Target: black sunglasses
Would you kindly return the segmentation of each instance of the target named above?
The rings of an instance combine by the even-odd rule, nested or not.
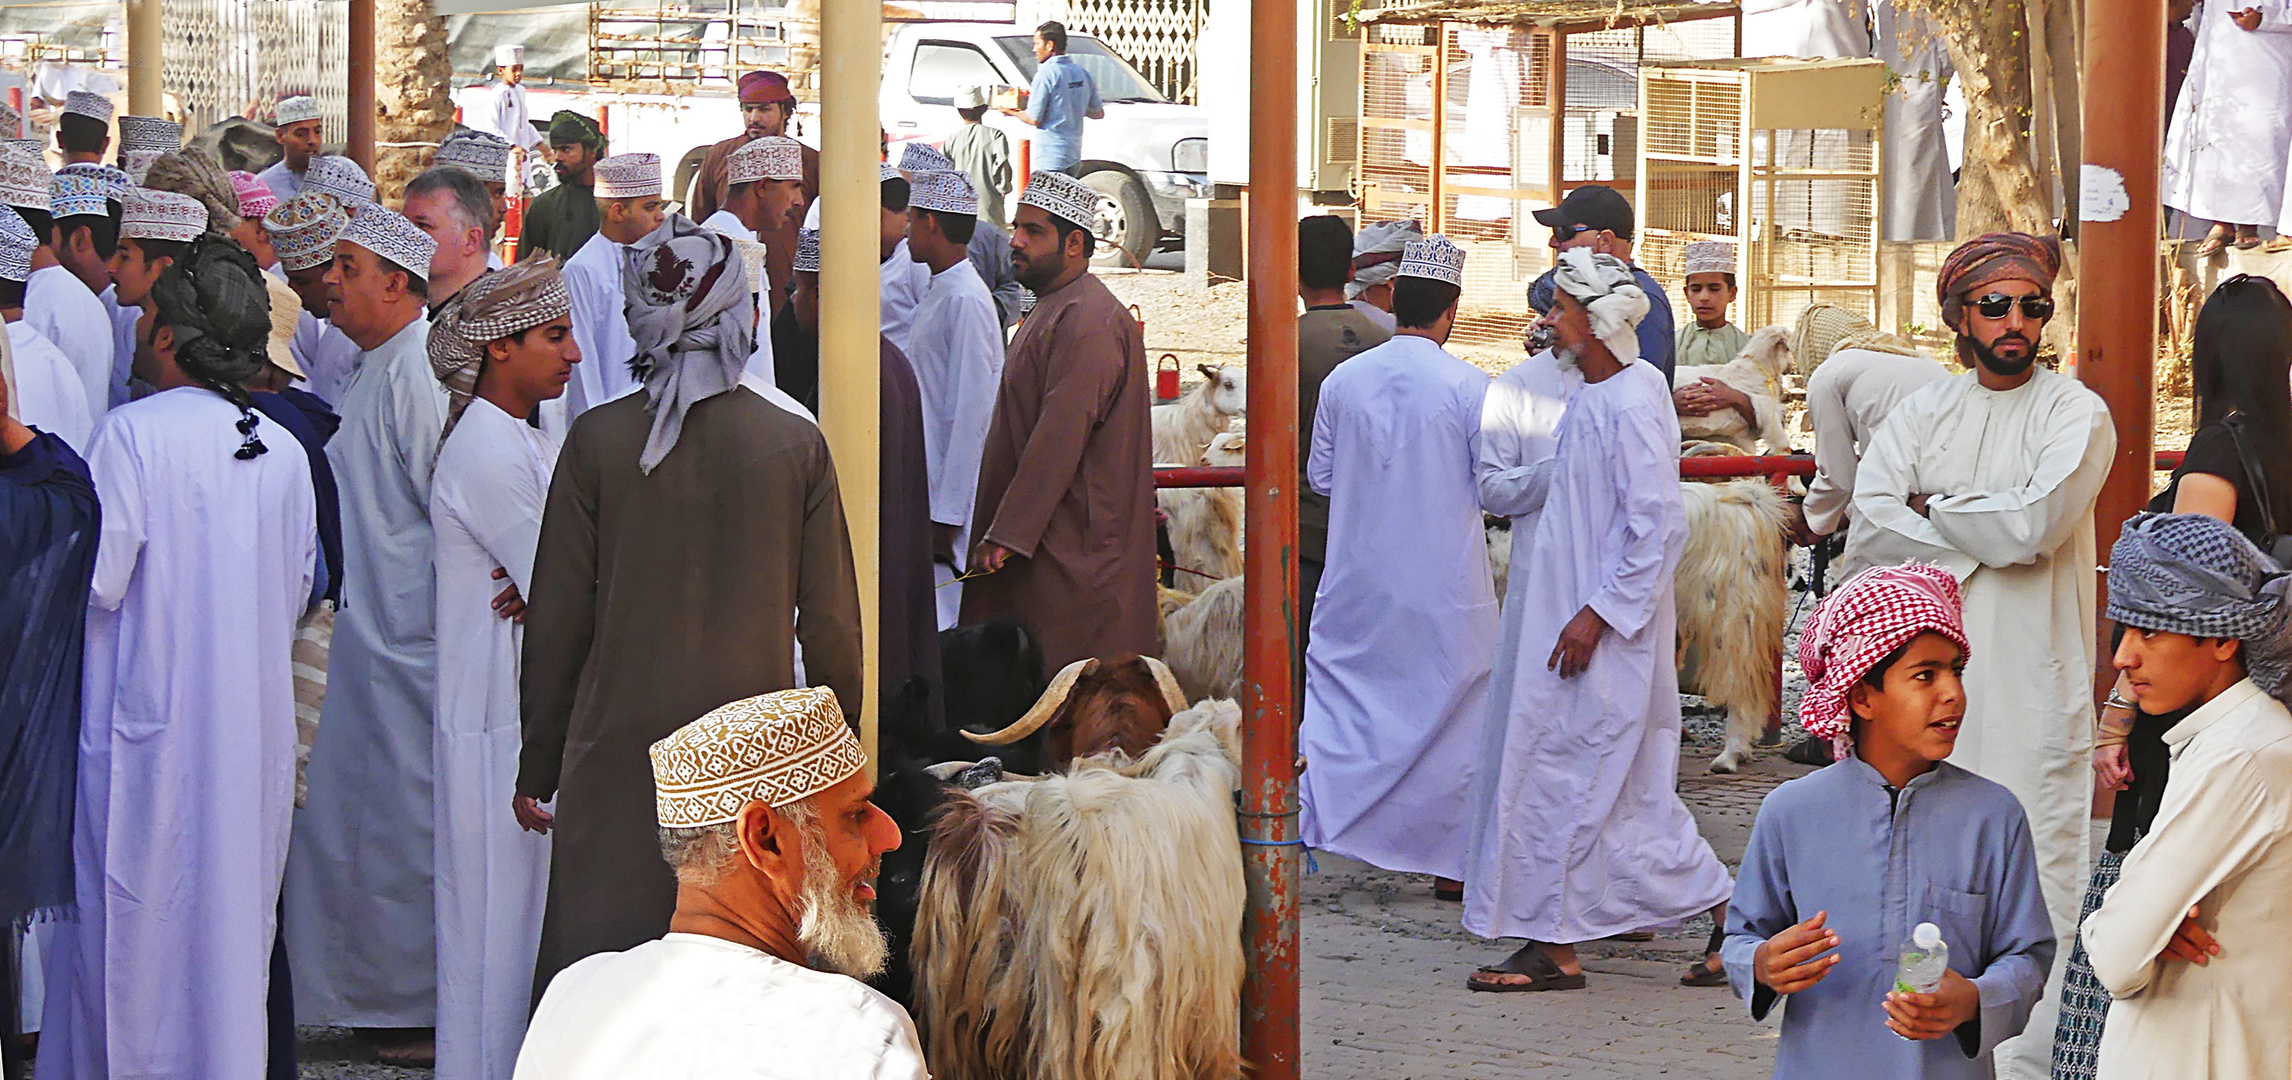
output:
[[[2038,295],[2015,297],[1992,293],[1970,301],[1970,305],[1986,319],[2004,319],[2018,302],[2023,315],[2028,319],[2041,320],[2049,318],[2055,310],[2055,304],[2052,298]]]
[[[1553,241],[1555,245],[1567,242],[1577,235],[1591,230],[1591,226],[1585,224],[1577,223],[1553,227]]]

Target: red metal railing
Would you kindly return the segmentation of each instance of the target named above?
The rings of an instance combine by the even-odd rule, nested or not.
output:
[[[1739,477],[1765,477],[1777,479],[1792,476],[1811,478],[1816,471],[1812,457],[1797,455],[1757,456],[1688,457],[1680,459],[1680,473],[1683,478],[1704,479]],[[1235,467],[1182,467],[1154,469],[1156,488],[1243,487],[1243,469]],[[2156,453],[2156,471],[2173,471],[2181,464],[2185,452],[2175,450]]]

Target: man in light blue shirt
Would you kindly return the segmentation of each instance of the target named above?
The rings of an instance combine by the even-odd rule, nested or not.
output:
[[[1002,113],[1038,129],[1034,135],[1031,167],[1038,170],[1066,170],[1079,161],[1084,119],[1103,119],[1103,105],[1094,81],[1083,67],[1067,55],[1067,31],[1061,22],[1047,21],[1039,25],[1031,43],[1038,62],[1026,110],[1002,109]]]

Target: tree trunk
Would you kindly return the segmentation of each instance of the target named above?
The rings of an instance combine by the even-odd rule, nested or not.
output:
[[[452,73],[443,21],[432,11],[429,0],[377,0],[377,66],[378,146],[374,178],[385,202],[396,202],[406,182],[428,165],[437,144],[453,129],[453,105],[448,92]],[[389,145],[411,143],[430,146]]]

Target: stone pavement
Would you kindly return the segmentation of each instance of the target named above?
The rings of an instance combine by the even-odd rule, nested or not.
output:
[[[1422,1077],[1765,1078],[1771,1070],[1775,1029],[1753,1021],[1728,990],[1681,988],[1676,980],[1697,957],[1711,928],[1701,917],[1645,943],[1601,942],[1578,947],[1590,981],[1583,991],[1503,995],[1468,992],[1463,980],[1475,967],[1500,959],[1521,942],[1479,940],[1458,926],[1462,905],[1432,899],[1429,878],[1383,872],[1350,860],[1320,854],[1302,889],[1303,1073],[1314,1080],[1409,1080]],[[1681,791],[1707,838],[1731,869],[1739,863],[1760,800],[1770,788],[1808,769],[1782,761],[1773,749],[1734,777],[1711,776],[1704,769],[1716,745],[1692,738],[1682,754]]]

